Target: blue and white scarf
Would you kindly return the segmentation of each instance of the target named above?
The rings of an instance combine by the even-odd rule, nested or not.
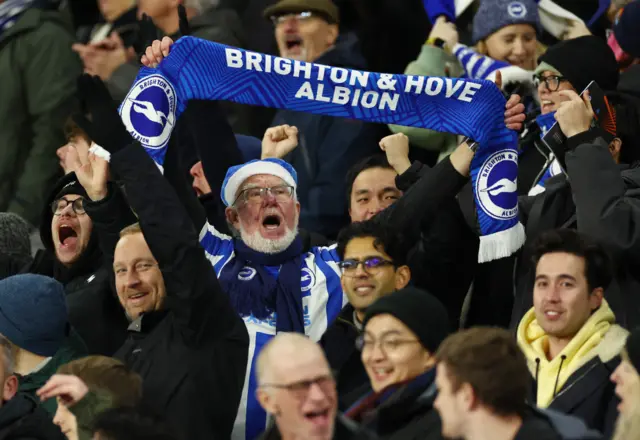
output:
[[[183,37],[173,45],[169,56],[155,69],[143,68],[120,108],[122,120],[133,137],[141,143],[158,164],[162,165],[169,138],[178,118],[190,99],[228,100],[235,102],[380,123],[410,126],[469,136],[481,144],[472,162],[472,181],[476,194],[476,209],[481,240],[479,261],[483,262],[507,256],[519,249],[524,241],[524,231],[518,219],[516,183],[517,173],[517,134],[506,127],[503,119],[505,99],[493,83],[487,81],[374,73],[303,62],[243,50],[191,37]]]
[[[21,15],[35,0],[6,0],[0,4],[0,35],[13,26]]]
[[[453,53],[458,59],[464,71],[463,77],[474,79],[480,79],[494,81],[498,70],[502,75],[503,90],[509,83],[515,82],[527,84],[533,87],[533,71],[529,71],[502,61],[495,60],[488,56],[480,54],[473,49],[461,44],[456,44],[453,49]]]
[[[545,191],[545,184],[548,179],[563,172],[560,162],[554,156],[551,152],[548,161],[549,164],[536,184],[528,193],[529,196],[534,196]],[[536,122],[541,131],[540,135],[541,140],[556,123],[555,116],[555,112],[550,112],[552,113],[542,114],[536,117]]]

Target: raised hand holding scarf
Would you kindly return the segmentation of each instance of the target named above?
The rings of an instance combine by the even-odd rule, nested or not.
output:
[[[177,119],[191,99],[228,100],[245,104],[288,109],[305,112],[389,124],[412,126],[468,136],[481,144],[472,163],[472,180],[476,189],[477,212],[481,241],[479,260],[485,261],[510,255],[524,243],[523,227],[518,221],[516,183],[517,171],[516,133],[506,128],[503,118],[505,99],[493,83],[486,81],[373,73],[302,62],[256,53],[185,36],[172,46],[170,55],[155,69],[143,68],[121,107],[121,116],[130,133],[144,146],[157,163],[162,164],[168,141]]]

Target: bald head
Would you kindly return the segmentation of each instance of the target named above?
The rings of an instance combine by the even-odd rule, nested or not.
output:
[[[276,335],[262,350],[257,358],[256,372],[259,385],[267,383],[278,382],[282,378],[288,376],[288,371],[295,369],[311,362],[314,363],[320,362],[321,366],[325,366],[328,372],[330,369],[328,363],[319,345],[301,334],[283,332]]]

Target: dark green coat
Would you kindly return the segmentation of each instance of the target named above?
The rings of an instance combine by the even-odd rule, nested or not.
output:
[[[87,350],[83,341],[75,330],[71,329],[69,335],[62,346],[47,364],[40,370],[34,373],[24,376],[19,377],[19,391],[32,396],[39,401],[39,397],[36,396],[36,392],[54,375],[61,366],[74,360],[80,358],[87,356]],[[53,417],[57,409],[57,404],[55,399],[50,399],[42,403],[43,408]]]
[[[31,6],[17,21],[15,25],[0,35],[0,212],[7,211],[15,212],[34,224],[38,224],[46,193],[55,183],[61,172],[55,150],[65,143],[63,125],[73,109],[77,76],[83,71],[79,57],[70,49],[75,38],[63,15],[57,11],[46,11]]]

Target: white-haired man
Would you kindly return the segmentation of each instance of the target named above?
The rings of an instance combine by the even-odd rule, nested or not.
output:
[[[269,158],[262,160],[255,160],[229,169],[222,187],[221,198],[226,207],[226,219],[236,238],[221,234],[209,225],[201,232],[200,240],[234,308],[243,317],[250,336],[250,361],[247,369],[242,399],[237,418],[234,433],[236,439],[253,439],[266,428],[266,414],[255,399],[257,382],[252,366],[262,347],[280,331],[303,333],[317,342],[346,302],[340,284],[339,258],[335,247],[314,247],[305,253],[298,232],[300,205],[296,197],[297,175],[292,166],[279,159]]]

